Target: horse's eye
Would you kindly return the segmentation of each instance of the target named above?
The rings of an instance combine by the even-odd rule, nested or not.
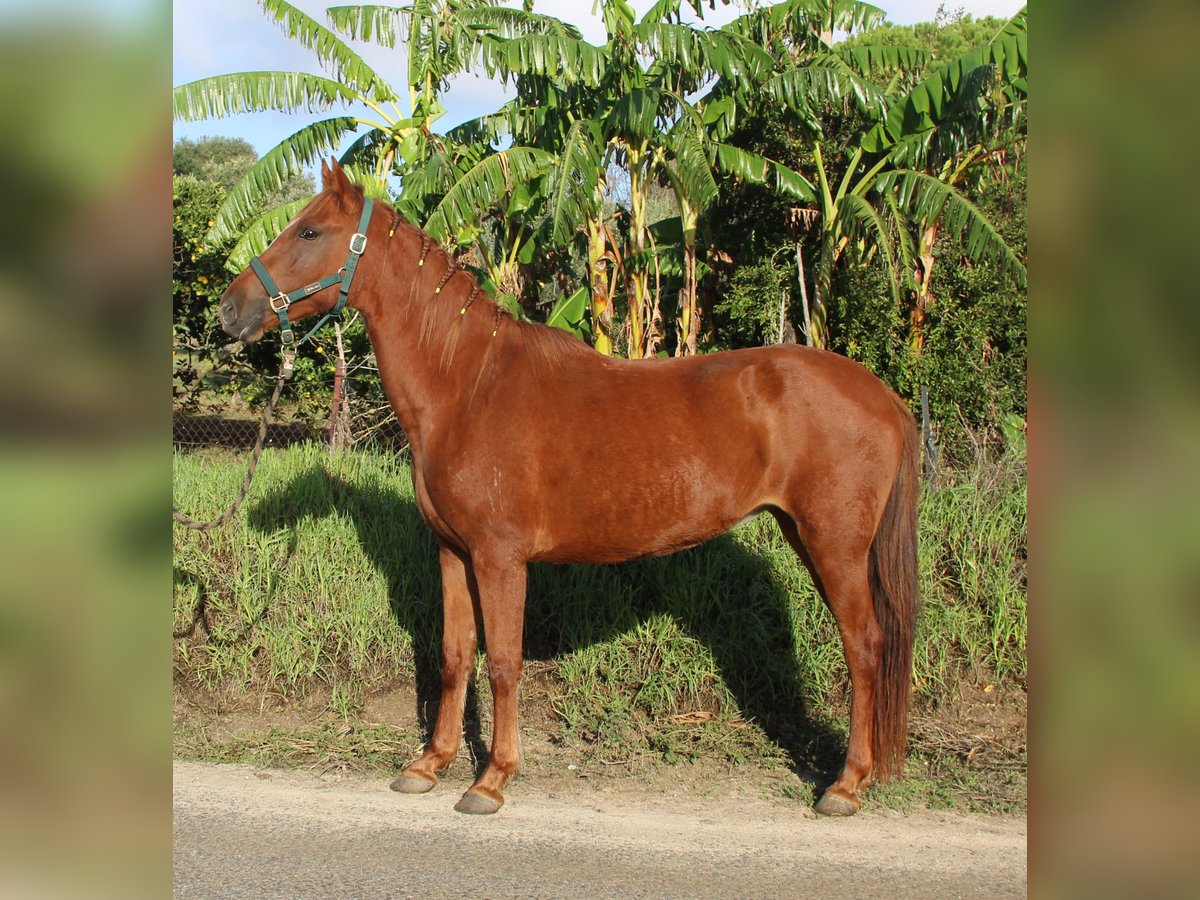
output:
[[[306,240],[313,240],[318,237],[318,232],[311,228],[307,227],[300,230],[299,237]]]

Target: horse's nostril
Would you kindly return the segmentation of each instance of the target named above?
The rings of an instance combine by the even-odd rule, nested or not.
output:
[[[223,325],[231,325],[237,320],[237,311],[233,303],[229,301],[225,301],[220,306],[220,317]]]

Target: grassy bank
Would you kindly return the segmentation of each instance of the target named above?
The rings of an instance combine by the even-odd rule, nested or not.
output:
[[[847,678],[835,626],[798,559],[765,515],[700,548],[670,557],[615,566],[531,567],[526,630],[527,656],[537,671],[523,703],[539,706],[552,737],[598,760],[720,759],[735,763],[794,764],[799,772],[828,772],[844,751]],[[308,446],[266,453],[245,511],[226,528],[204,535],[175,527],[175,681],[180,698],[226,707],[261,706],[265,698],[315,699],[349,722],[370,696],[398,685],[411,686],[423,711],[436,703],[441,594],[434,539],[417,515],[405,461],[361,452],[334,457]],[[920,511],[922,608],[916,652],[917,750],[923,728],[955,756],[978,756],[979,745],[954,744],[954,727],[933,717],[960,706],[964,697],[1023,693],[1025,674],[1025,487],[1023,467],[1013,459],[982,461],[924,495]],[[238,492],[245,457],[195,452],[175,458],[175,501],[198,518],[214,514]],[[487,718],[487,678],[477,677],[476,718]]]

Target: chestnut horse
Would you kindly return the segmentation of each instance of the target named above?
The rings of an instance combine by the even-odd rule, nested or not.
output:
[[[818,813],[849,816],[860,808],[859,790],[872,780],[898,774],[904,761],[917,587],[916,543],[917,429],[905,404],[866,369],[842,356],[796,346],[775,346],[684,358],[631,361],[603,356],[560,329],[515,321],[482,294],[475,280],[424,233],[408,225],[386,204],[371,205],[335,161],[323,166],[323,190],[225,291],[219,309],[227,333],[250,342],[278,323],[277,310],[290,305],[283,322],[333,309],[335,291],[316,280],[350,267],[345,248],[362,255],[356,282],[342,289],[366,323],[387,397],[411,444],[413,482],[419,511],[440,542],[444,619],[442,684],[436,726],[423,755],[404,770],[391,787],[406,794],[428,792],[458,753],[468,681],[482,627],[494,705],[494,728],[487,766],[455,807],[465,813],[493,813],[504,803],[502,790],[519,765],[518,709],[527,562],[610,563],[665,554],[702,543],[763,511],[770,512],[810,573],[839,628],[852,687],[850,731],[844,768],[816,805]],[[620,461],[621,478],[600,480],[595,473],[607,459]],[[271,279],[306,289],[268,296]]]

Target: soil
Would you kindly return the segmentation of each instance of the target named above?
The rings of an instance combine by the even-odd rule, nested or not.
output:
[[[561,724],[552,710],[557,684],[528,665],[522,684],[521,730],[523,754],[522,779],[548,791],[567,790],[584,783],[595,792],[633,790],[646,795],[683,794],[745,798],[790,805],[807,798],[818,785],[803,780],[788,767],[769,760],[734,763],[709,758],[667,763],[653,753],[633,751],[625,760],[600,760],[583,742],[560,739]],[[910,760],[918,760],[928,777],[951,784],[936,806],[1022,814],[1025,808],[1026,734],[1026,694],[1019,690],[1000,691],[987,684],[963,681],[957,700],[936,709],[913,713],[910,723]],[[419,748],[423,736],[418,698],[411,684],[401,683],[367,697],[352,720],[331,713],[327,696],[311,695],[302,700],[263,697],[256,708],[222,706],[218,699],[176,691],[176,755],[181,758],[213,759],[209,748],[260,743],[274,730],[302,736],[324,730],[368,730],[380,724],[405,735],[388,763],[369,762],[336,752],[315,753],[310,759],[299,755],[290,763],[326,773],[377,772],[382,768],[398,771]],[[479,740],[465,741],[452,771],[465,779],[482,766],[487,747]],[[902,809],[923,805],[919,800],[891,802]],[[485,715],[479,731],[490,735],[490,723]],[[203,735],[201,748],[185,735]]]

